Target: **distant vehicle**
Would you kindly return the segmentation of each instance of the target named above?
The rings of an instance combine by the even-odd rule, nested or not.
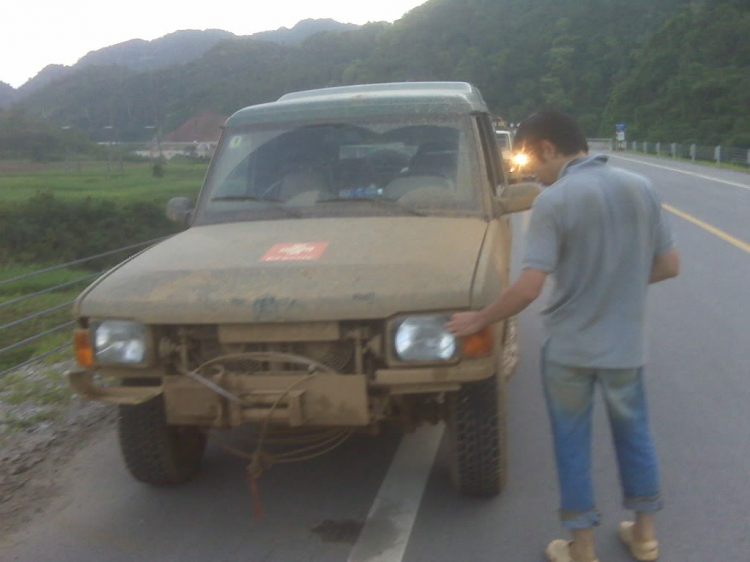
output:
[[[525,169],[529,158],[524,154],[515,152],[513,142],[513,134],[510,130],[500,129],[496,129],[495,134],[498,146],[501,152],[504,165],[508,175],[509,182],[514,183],[524,181],[530,181],[534,179]]]
[[[495,130],[496,139],[499,147],[504,154],[507,152],[512,152],[513,148],[513,137],[511,131],[507,130]]]
[[[356,430],[375,434],[384,422],[410,429],[445,420],[450,441],[449,461],[456,488],[468,495],[491,496],[501,492],[506,473],[504,348],[511,344],[507,322],[466,338],[454,338],[444,326],[455,311],[476,310],[494,301],[509,281],[511,247],[510,214],[529,209],[540,188],[535,184],[507,185],[487,107],[477,89],[467,83],[402,83],[343,87],[287,94],[276,102],[244,108],[228,118],[196,205],[184,197],[170,200],[166,215],[189,228],[112,269],[82,293],[75,304],[77,357],[83,369],[70,375],[71,386],[83,397],[119,405],[119,442],[125,463],[134,478],[153,485],[178,484],[196,475],[204,452],[207,430],[255,424],[261,434],[249,473],[274,463],[275,458],[260,449],[267,431],[277,431],[267,442],[292,437],[301,459],[333,448]],[[98,376],[113,382],[99,385]]]

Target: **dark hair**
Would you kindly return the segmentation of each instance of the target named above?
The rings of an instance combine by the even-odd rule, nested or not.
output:
[[[534,150],[535,145],[544,140],[551,142],[563,156],[570,156],[582,151],[588,153],[588,144],[582,131],[574,119],[570,116],[554,108],[545,108],[533,114],[522,122],[516,132],[514,143],[518,146],[524,147],[524,150]]]

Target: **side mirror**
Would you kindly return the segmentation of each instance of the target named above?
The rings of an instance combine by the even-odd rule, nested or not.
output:
[[[168,219],[178,224],[189,226],[194,208],[191,200],[185,197],[177,197],[169,200],[166,210],[166,215]]]
[[[507,187],[502,197],[497,199],[503,214],[514,213],[527,210],[531,208],[534,201],[541,191],[540,184],[529,182],[524,182],[511,185]]]

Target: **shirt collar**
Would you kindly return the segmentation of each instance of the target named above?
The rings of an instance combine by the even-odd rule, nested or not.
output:
[[[575,168],[592,163],[604,164],[608,161],[608,157],[602,153],[590,156],[575,158],[569,161],[561,170],[558,176],[558,180],[567,174]]]

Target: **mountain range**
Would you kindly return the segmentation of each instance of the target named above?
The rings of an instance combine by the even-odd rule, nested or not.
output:
[[[93,51],[88,53],[71,66],[50,64],[16,90],[4,82],[0,82],[0,108],[9,106],[11,102],[16,101],[33,92],[43,88],[52,82],[83,68],[91,66],[119,65],[137,71],[147,71],[178,64],[182,64],[198,58],[221,41],[240,37],[231,32],[215,29],[207,30],[180,30],[150,41],[134,39]],[[326,31],[347,31],[360,27],[354,24],[340,23],[331,19],[307,19],[299,22],[292,28],[282,27],[276,30],[260,32],[247,37],[268,41],[291,45],[300,43],[315,33]]]
[[[629,138],[668,142],[695,142],[750,147],[750,3],[746,0],[429,0],[392,24],[375,22],[357,28],[328,21],[330,28],[316,31],[303,21],[292,29],[254,36],[226,37],[219,30],[188,61],[158,63],[144,54],[143,45],[129,42],[83,58],[97,64],[80,64],[23,97],[12,110],[84,131],[92,140],[108,140],[115,130],[119,140],[140,140],[151,134],[157,125],[164,134],[181,129],[196,132],[195,121],[214,124],[244,106],[271,101],[290,91],[339,85],[397,81],[458,80],[477,84],[493,112],[512,122],[522,119],[539,106],[552,105],[574,114],[588,135],[611,136],[616,123],[627,123]],[[0,101],[9,91],[0,84]],[[118,48],[128,44],[132,56]]]

